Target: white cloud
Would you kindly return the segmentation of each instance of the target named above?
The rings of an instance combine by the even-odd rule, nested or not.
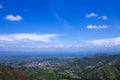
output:
[[[100,39],[96,40],[88,41],[89,42],[96,46],[105,47],[120,46],[120,37],[114,37],[116,38],[104,39]]]
[[[97,17],[98,15],[99,14],[93,12],[89,14],[86,14],[86,18]],[[99,19],[106,20],[108,19],[108,17],[104,15],[103,16],[99,16]]]
[[[107,20],[107,16],[100,16],[99,19]]]
[[[54,38],[60,35],[56,34],[33,34],[23,33],[21,34],[12,34],[4,35],[0,35],[0,41],[14,42],[21,41],[35,41],[46,42],[50,42],[52,38]]]
[[[109,28],[109,26],[107,25],[89,25],[85,28],[90,29],[100,29]]]
[[[0,5],[0,9],[4,8],[2,7],[4,6]]]
[[[86,16],[87,18],[96,17],[99,15],[95,13],[89,13],[91,14],[86,14]]]
[[[15,15],[9,14],[11,15],[7,15],[5,18],[6,20],[15,21],[21,21],[23,18],[19,15],[13,16]]]
[[[56,48],[62,48],[65,47],[61,44],[58,44],[57,43]]]

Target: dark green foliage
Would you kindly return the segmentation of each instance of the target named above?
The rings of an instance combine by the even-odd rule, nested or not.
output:
[[[42,78],[44,80],[61,80],[61,77],[58,75],[52,70],[46,69],[32,68],[26,68],[22,67],[24,68],[20,68],[20,70],[27,74],[29,74],[27,75],[35,78],[40,78],[38,79]]]
[[[9,66],[1,66],[0,64],[0,80],[39,80],[41,79],[37,79],[26,76],[26,75],[17,69]]]

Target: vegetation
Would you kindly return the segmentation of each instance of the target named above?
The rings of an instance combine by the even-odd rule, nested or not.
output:
[[[38,64],[40,65],[36,67],[32,66],[23,66],[23,64],[20,67],[16,66],[16,68],[15,68],[8,66],[0,66],[0,80],[120,80],[120,55],[94,55],[96,56],[92,56],[80,58],[69,58],[71,57],[64,59],[66,58],[48,58],[48,56],[46,60],[46,58],[39,58],[41,59],[37,58],[41,63]],[[31,61],[32,65],[34,65],[35,59],[35,58],[32,57],[30,61]],[[21,65],[18,63],[24,60],[20,60],[17,62],[17,59],[14,64],[17,64]],[[24,64],[28,64],[27,60],[26,58],[26,62]],[[32,61],[32,59],[34,59],[33,62]],[[45,65],[48,64],[49,61],[49,65]],[[42,65],[43,67],[40,66]],[[63,59],[63,63],[62,61]],[[36,63],[35,64],[36,66]]]
[[[1,66],[0,64],[0,80],[42,80],[40,79],[34,78],[26,76],[24,73],[15,68],[8,66]]]

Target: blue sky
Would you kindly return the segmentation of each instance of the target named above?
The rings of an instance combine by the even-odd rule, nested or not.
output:
[[[120,5],[119,6],[120,1],[118,0],[108,0],[110,1],[104,0],[0,0],[0,51],[74,51],[105,51],[109,51],[113,52],[118,51],[120,50],[120,10],[119,11]]]

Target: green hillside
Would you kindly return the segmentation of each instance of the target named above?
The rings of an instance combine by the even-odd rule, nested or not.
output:
[[[83,80],[120,80],[120,69],[119,69],[115,66],[101,65],[103,66],[101,66],[91,69],[83,70],[85,71],[81,72],[81,76]]]
[[[27,76],[23,73],[18,70],[18,69],[8,66],[1,66],[0,64],[0,80],[41,80],[36,78],[36,79],[31,78]]]

